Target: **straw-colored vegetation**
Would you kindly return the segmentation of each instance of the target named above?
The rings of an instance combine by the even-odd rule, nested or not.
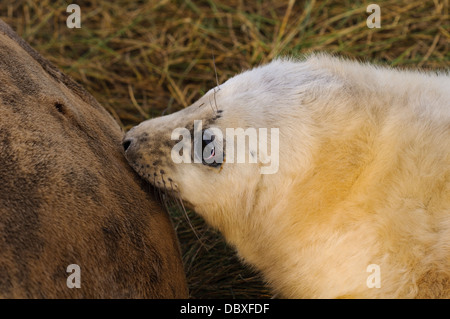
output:
[[[76,1],[81,7],[81,29],[67,29],[66,24],[68,1],[1,0],[0,5],[0,16],[40,53],[89,90],[126,130],[146,119],[174,112],[191,104],[216,83],[212,56],[214,55],[220,83],[242,70],[266,62],[279,55],[300,56],[311,51],[326,51],[361,60],[403,68],[448,69],[450,61],[449,45],[450,39],[449,5],[447,0],[421,1],[412,0],[362,1],[240,1],[236,0],[222,1],[207,0],[203,1],[133,0],[108,1],[104,0]],[[219,234],[209,229],[193,212],[189,213],[191,223],[198,234],[199,240],[181,213],[174,209],[171,213],[182,247],[192,298],[263,298],[271,296],[256,274],[241,264]],[[381,29],[368,29],[366,7],[371,3],[377,3],[381,8]]]

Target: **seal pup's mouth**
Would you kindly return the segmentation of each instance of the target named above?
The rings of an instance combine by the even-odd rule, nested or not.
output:
[[[142,159],[142,155],[131,154],[132,152],[131,148],[133,140],[125,136],[122,144],[124,151],[124,155],[132,169],[153,189],[153,197],[163,205],[169,215],[174,209],[182,212],[183,215],[193,232],[201,244],[204,245],[198,233],[193,226],[186,209],[191,207],[191,204],[182,200],[178,186],[171,177],[167,176],[167,173],[162,169],[157,166],[161,164],[161,160],[157,160],[152,163],[152,165],[138,163]]]
[[[150,165],[146,164],[141,164],[136,161],[130,161],[125,152],[125,157],[126,157],[130,165],[140,177],[146,181],[151,185],[154,190],[154,194],[157,199],[168,209],[169,205],[173,202],[177,203],[182,202],[179,190],[177,184],[169,177],[164,175],[167,175],[163,169],[159,169],[155,168],[152,172]]]

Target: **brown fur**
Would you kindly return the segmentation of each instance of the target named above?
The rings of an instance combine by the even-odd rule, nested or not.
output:
[[[56,69],[31,48],[0,20],[0,253],[0,298],[180,298],[188,296],[186,281],[177,240],[168,216],[149,194],[147,184],[139,179],[125,161],[120,146],[122,132],[111,116],[81,87]],[[66,269],[69,264],[78,264],[81,268],[81,288],[68,289],[66,282],[68,275]]]

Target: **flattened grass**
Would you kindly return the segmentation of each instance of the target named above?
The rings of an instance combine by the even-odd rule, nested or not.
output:
[[[40,53],[81,84],[108,110],[125,130],[146,119],[177,111],[191,104],[216,83],[212,60],[214,54],[220,83],[244,69],[267,62],[280,55],[300,56],[311,51],[325,51],[362,60],[406,68],[420,67],[428,70],[448,69],[450,62],[449,45],[450,41],[449,0],[422,1],[410,0],[388,0],[375,2],[381,7],[381,29],[368,29],[366,8],[371,1],[292,1],[241,1],[237,0],[221,1],[170,1],[166,0],[134,1],[109,1],[103,0],[77,1],[81,8],[82,29],[68,29],[65,25],[67,1],[4,0],[0,4],[0,16]],[[189,211],[191,222],[201,238],[200,242],[180,212],[174,209],[171,213],[182,246],[183,256],[191,292],[192,298],[267,298],[271,296],[255,272],[241,264],[230,247],[226,245],[220,235],[206,226],[201,218]]]

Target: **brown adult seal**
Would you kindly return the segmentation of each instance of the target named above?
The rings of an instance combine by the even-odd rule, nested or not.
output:
[[[54,67],[13,32],[4,22],[0,21],[0,257],[0,298],[182,298],[188,296],[186,281],[177,240],[168,216],[149,193],[147,184],[142,182],[130,168],[124,159],[120,144],[122,133],[120,127],[98,102],[81,87]],[[67,279],[71,274],[66,271],[71,263],[80,266],[80,288],[68,288]]]

